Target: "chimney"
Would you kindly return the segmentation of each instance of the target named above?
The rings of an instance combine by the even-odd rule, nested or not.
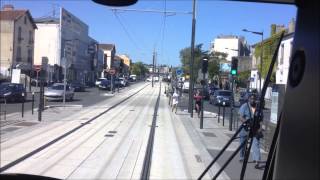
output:
[[[14,6],[10,4],[6,4],[8,5],[4,5],[2,9],[4,11],[10,11],[14,10]]]

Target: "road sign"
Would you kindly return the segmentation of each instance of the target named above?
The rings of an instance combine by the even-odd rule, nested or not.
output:
[[[177,69],[176,72],[177,75],[180,76],[183,74],[183,70],[181,69]]]
[[[112,76],[113,75],[116,73],[116,70],[114,69],[110,69],[109,72]]]
[[[41,65],[34,65],[34,67],[35,71],[39,72],[41,69]]]

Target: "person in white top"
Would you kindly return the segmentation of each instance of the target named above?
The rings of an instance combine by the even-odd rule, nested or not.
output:
[[[175,113],[177,113],[177,107],[179,99],[179,96],[176,89],[175,90],[172,96],[172,113],[175,109]]]

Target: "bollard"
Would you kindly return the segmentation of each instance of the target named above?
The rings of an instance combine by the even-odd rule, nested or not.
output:
[[[218,123],[220,123],[220,104],[218,104]]]
[[[22,114],[21,113],[23,119],[24,115],[24,107],[25,97],[25,93],[22,93],[22,99],[23,97],[22,102],[22,112],[21,110]]]
[[[32,114],[34,114],[34,92],[32,92]]]
[[[225,106],[223,104],[223,123],[222,121],[223,125],[224,126],[225,113]]]
[[[230,113],[229,124],[229,131],[232,131],[233,115],[233,108],[231,104],[230,110],[231,109]]]

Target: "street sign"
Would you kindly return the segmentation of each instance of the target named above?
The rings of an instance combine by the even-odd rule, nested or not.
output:
[[[41,65],[34,65],[34,68],[36,72],[39,72],[41,69]]]
[[[114,69],[110,69],[109,72],[112,76],[113,75],[116,73],[116,70]]]
[[[177,69],[176,72],[177,75],[180,76],[183,74],[183,70],[181,69]]]

